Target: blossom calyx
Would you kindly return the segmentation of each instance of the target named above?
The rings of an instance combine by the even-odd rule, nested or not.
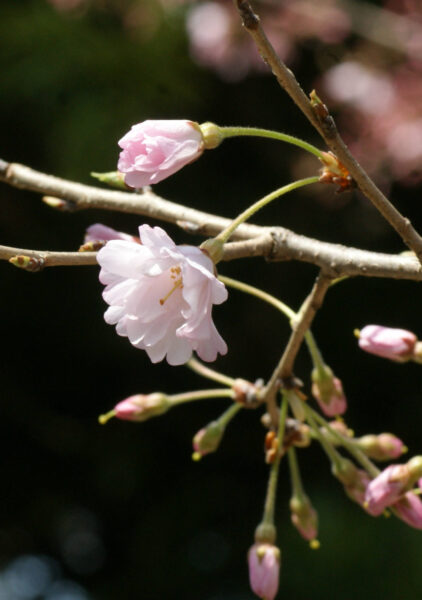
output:
[[[251,589],[260,598],[264,600],[274,600],[278,590],[279,584],[279,578],[281,555],[279,548],[272,544],[256,543],[249,549],[248,555],[249,577]]]
[[[303,538],[309,541],[316,540],[318,529],[318,516],[309,499],[305,494],[296,495],[295,493],[290,500],[291,520],[293,524],[297,529]]]
[[[206,122],[199,125],[199,128],[202,134],[205,149],[213,149],[220,145],[224,138],[223,130],[215,124],[211,122]]]
[[[171,403],[166,395],[162,393],[157,392],[146,395],[140,394],[131,396],[120,402],[114,408],[115,417],[124,420],[140,422],[144,421],[152,417],[158,416],[166,412],[171,407]]]
[[[147,120],[132,126],[130,131],[121,138],[118,143],[122,149],[118,163],[118,170],[124,174],[125,183],[131,187],[137,188],[158,183],[198,158],[205,148],[203,135],[198,123],[187,120]]]
[[[369,457],[375,460],[382,461],[398,458],[407,451],[407,447],[403,443],[397,436],[389,433],[383,433],[378,435],[373,434],[369,434],[356,439],[355,442],[358,447]]]
[[[356,330],[355,333],[359,340],[359,347],[366,352],[398,362],[405,362],[412,359],[417,341],[417,338],[415,334],[407,330],[386,327],[379,325],[367,325],[360,331]]]
[[[224,254],[224,242],[223,242],[217,238],[211,238],[206,240],[200,245],[200,249],[207,254],[214,264],[217,264],[222,258]]]
[[[314,367],[311,375],[312,381],[312,394],[317,401],[321,409],[325,415],[331,417],[343,414],[347,408],[347,402],[342,385],[341,380],[334,376],[333,371],[326,365]]]

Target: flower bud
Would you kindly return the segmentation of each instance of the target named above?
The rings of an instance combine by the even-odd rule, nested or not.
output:
[[[349,484],[344,486],[344,489],[347,495],[350,499],[358,504],[366,510],[365,501],[365,495],[367,487],[371,480],[366,471],[362,469],[357,469],[356,471],[354,480]]]
[[[329,422],[330,429],[327,427],[321,427],[320,431],[324,436],[332,445],[337,446],[339,445],[338,437],[333,434],[331,430],[333,430],[339,434],[343,437],[348,438],[352,438],[354,434],[353,430],[347,427],[347,426],[343,419],[340,418]]]
[[[397,502],[393,504],[393,508],[394,508],[398,517],[412,527],[418,529],[422,529],[422,502],[419,496],[410,490]]]
[[[371,515],[376,516],[382,514],[385,509],[396,502],[408,490],[421,475],[422,461],[422,457],[414,457],[406,464],[396,464],[390,465],[368,484],[365,496],[365,502],[368,511]]]
[[[355,333],[359,339],[359,347],[365,351],[397,362],[405,362],[412,358],[417,340],[417,337],[412,332],[401,329],[390,328],[378,325],[367,325],[360,331],[356,330]]]
[[[158,183],[198,158],[204,151],[204,139],[198,123],[187,120],[147,120],[133,126],[129,132],[118,141],[119,145],[122,149],[118,163],[118,170],[123,173],[126,185],[136,188]]]
[[[84,245],[89,243],[102,242],[103,244],[111,240],[122,240],[126,241],[133,242],[140,244],[140,238],[123,232],[118,231],[100,223],[95,223],[87,228],[85,233],[84,240]]]
[[[260,598],[264,600],[274,600],[278,590],[279,582],[280,560],[280,549],[271,544],[267,544],[255,543],[250,549],[248,553],[249,577],[251,589]]]
[[[340,379],[334,376],[332,371],[326,364],[321,368],[314,368],[312,372],[312,393],[325,415],[331,417],[342,414],[347,410],[347,402]]]
[[[78,208],[76,203],[71,201],[51,196],[42,196],[42,200],[45,204],[51,208],[64,212],[75,212]]]
[[[291,519],[293,524],[297,529],[303,538],[309,541],[316,540],[318,529],[318,516],[309,499],[305,494],[299,495],[293,495],[290,501]]]
[[[8,262],[17,267],[30,272],[39,272],[44,268],[45,264],[45,259],[41,257],[32,257],[24,255],[18,255],[10,258]]]
[[[158,416],[164,413],[171,407],[171,403],[165,394],[159,392],[146,395],[140,394],[131,396],[118,403],[113,410],[107,415],[100,416],[100,422],[104,423],[112,416],[124,420],[140,422],[144,421],[152,417]]]
[[[193,439],[193,446],[194,452],[192,458],[197,461],[205,455],[214,452],[218,449],[224,433],[225,427],[218,421],[211,421],[208,425],[197,432]]]
[[[369,476],[364,470],[357,468],[353,462],[348,459],[342,459],[339,465],[333,463],[332,471],[333,475],[343,484],[345,492],[351,500],[362,506],[366,511],[365,500],[365,493],[370,480]]]
[[[375,460],[382,461],[397,458],[406,452],[407,448],[399,438],[389,433],[383,433],[378,435],[370,434],[361,437],[355,440],[356,444],[367,456]]]

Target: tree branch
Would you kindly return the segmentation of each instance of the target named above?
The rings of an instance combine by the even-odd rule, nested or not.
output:
[[[317,311],[321,306],[326,293],[330,286],[331,278],[321,271],[310,294],[303,304],[296,318],[292,324],[292,331],[288,343],[280,360],[269,381],[262,392],[262,397],[267,403],[272,402],[279,387],[280,383],[292,377],[293,373],[293,367],[296,357],[304,338],[305,333],[309,329]]]
[[[244,26],[253,39],[264,61],[271,69],[281,86],[289,95],[319,133],[332,151],[346,168],[363,193],[374,205],[383,216],[401,237],[406,245],[413,250],[422,264],[422,238],[413,227],[409,219],[404,217],[391,203],[380,190],[353,156],[339,134],[334,121],[328,113],[321,118],[314,110],[310,101],[297,81],[291,70],[281,61],[268,39],[260,23],[259,17],[254,13],[248,0],[235,0]]]
[[[263,256],[271,260],[297,260],[315,264],[333,277],[350,276],[363,276],[413,280],[422,281],[422,268],[415,257],[377,253],[323,242],[297,234],[282,227],[264,227],[248,224],[242,224],[233,235],[233,239],[242,240],[225,245],[223,261],[254,256]],[[231,220],[193,209],[162,199],[151,191],[140,194],[108,190],[69,181],[38,172],[25,166],[0,160],[0,180],[16,187],[54,196],[74,203],[78,209],[99,208],[148,216],[164,221],[176,223],[187,232],[208,236],[215,235],[230,224]],[[32,250],[0,246],[0,259],[9,259],[17,254],[46,260],[44,266],[95,264],[95,253],[61,252],[54,252],[43,250]]]

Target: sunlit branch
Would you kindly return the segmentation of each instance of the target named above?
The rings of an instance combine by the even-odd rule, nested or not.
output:
[[[243,240],[226,244],[223,260],[230,260],[255,256],[261,256],[274,260],[298,260],[314,264],[334,277],[363,275],[361,276],[401,279],[422,280],[422,269],[416,258],[409,256],[382,254],[323,242],[297,234],[282,227],[262,227],[250,224],[243,224],[233,233],[233,239]],[[163,199],[149,190],[142,194],[114,191],[76,183],[41,173],[22,165],[6,162],[0,159],[0,180],[18,188],[31,190],[42,194],[46,194],[72,202],[80,209],[98,208],[142,215],[177,224],[187,232],[207,236],[215,235],[230,224],[231,220],[183,206]],[[96,264],[94,253],[58,252],[0,246],[0,259],[7,260],[16,255],[22,255],[45,259],[45,266]]]

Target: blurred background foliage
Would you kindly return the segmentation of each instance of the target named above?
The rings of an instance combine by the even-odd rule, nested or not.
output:
[[[2,284],[0,334],[2,341],[0,442],[2,447],[0,513],[0,600],[190,600],[250,600],[245,556],[261,514],[268,470],[263,461],[264,431],[254,411],[243,411],[230,426],[219,452],[196,463],[191,462],[191,437],[225,408],[224,399],[186,406],[140,425],[114,421],[100,428],[96,417],[130,394],[156,391],[177,392],[209,385],[186,369],[153,364],[103,321],[104,306],[96,267],[47,269],[38,275],[23,273],[4,262],[0,266]],[[114,170],[118,154],[117,140],[135,123],[147,119],[185,118],[278,129],[321,144],[313,131],[259,61],[229,1],[191,3],[178,0],[5,0],[0,4],[0,138],[2,158],[74,180],[92,184],[89,172]],[[421,231],[422,113],[420,98],[422,59],[422,18],[419,0],[359,2],[273,0],[255,3],[274,43],[309,93],[314,86],[334,110],[342,131],[359,158],[397,205]],[[320,450],[299,453],[307,491],[319,513],[321,550],[311,552],[290,525],[288,472],[282,464],[277,519],[283,559],[281,595],[302,599],[387,597],[391,600],[421,598],[421,535],[394,519],[371,519],[345,497]],[[347,422],[358,433],[392,431],[405,440],[412,455],[420,453],[421,369],[415,364],[398,365],[358,352],[352,329],[371,323],[408,328],[422,336],[419,283],[361,279],[342,282],[331,291],[313,327],[326,361],[343,381],[349,401]],[[164,198],[232,217],[253,201],[291,179],[315,173],[318,165],[295,149],[266,140],[230,140],[156,188]],[[329,186],[311,187],[265,208],[255,222],[280,224],[319,239],[387,252],[401,252],[401,242],[358,191],[337,196]],[[140,217],[96,211],[61,214],[46,207],[35,194],[1,186],[1,243],[26,248],[72,250],[81,244],[86,227],[97,221],[136,234]],[[253,380],[269,376],[288,337],[288,326],[272,309],[232,291],[228,303],[213,312],[230,352],[215,365],[225,373]],[[296,308],[310,290],[316,271],[312,266],[296,263],[271,264],[254,259],[221,266],[221,272],[262,287]],[[302,351],[295,370],[309,392],[310,360]],[[198,242],[173,226],[165,227],[178,242]]]

